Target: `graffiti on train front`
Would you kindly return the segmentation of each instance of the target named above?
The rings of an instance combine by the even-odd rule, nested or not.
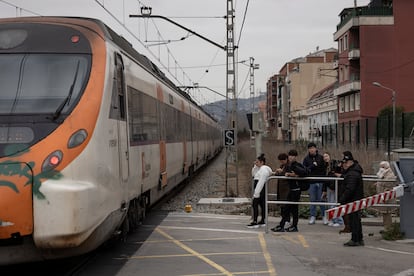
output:
[[[12,190],[16,193],[20,193],[19,187],[21,189],[30,185],[32,186],[33,195],[40,199],[45,199],[44,193],[41,193],[40,189],[42,181],[46,179],[58,179],[62,177],[61,172],[54,170],[52,170],[41,172],[36,175],[33,174],[36,165],[35,162],[31,162],[23,163],[16,160],[9,159],[0,163],[0,187],[8,188]],[[23,188],[22,185],[14,182],[10,179],[19,179],[19,183],[24,183]],[[22,182],[22,178],[24,178]]]

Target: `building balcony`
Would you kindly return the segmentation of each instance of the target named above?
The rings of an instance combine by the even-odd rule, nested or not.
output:
[[[338,30],[352,19],[356,17],[365,16],[391,16],[393,15],[393,11],[392,7],[374,7],[362,6],[364,7],[351,8],[347,8],[342,11],[341,16],[341,21],[337,26],[337,30]]]
[[[351,60],[356,60],[360,58],[360,50],[358,49],[353,49],[349,51],[348,54],[348,59]]]
[[[356,91],[360,91],[361,87],[361,82],[358,80],[354,80],[356,81],[351,81],[345,84],[340,85],[335,89],[334,90],[334,96],[337,96],[348,93],[349,92]]]
[[[373,7],[363,6],[365,7],[349,8],[345,9],[340,13],[341,21],[337,26],[337,31],[334,35],[334,39],[335,41],[345,33],[345,32],[353,27],[357,27],[363,25],[393,25],[394,23],[393,11],[392,7]]]

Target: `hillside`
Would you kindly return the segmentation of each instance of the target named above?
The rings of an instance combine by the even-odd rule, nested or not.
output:
[[[226,118],[226,99],[221,101],[214,102],[202,106],[203,109],[210,114],[225,128],[227,127]],[[252,112],[251,105],[251,100],[249,97],[248,99],[244,98],[237,99],[238,121],[238,127],[239,131],[243,131],[244,129],[249,130],[246,114]],[[262,94],[254,98],[254,105],[257,107],[258,102],[266,100],[266,95]],[[229,112],[231,111],[233,102],[229,100]]]

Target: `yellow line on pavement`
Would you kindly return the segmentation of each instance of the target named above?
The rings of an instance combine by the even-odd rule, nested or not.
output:
[[[298,238],[300,242],[304,248],[308,248],[309,246],[304,236],[299,234],[298,237]]]
[[[268,269],[269,275],[274,276],[278,275],[277,274],[272,262],[271,257],[267,248],[267,246],[263,233],[259,233],[259,237],[260,245],[261,245],[264,256]]]
[[[238,240],[255,239],[255,237],[251,236],[243,236],[239,237],[233,237],[215,238],[196,239],[180,239],[179,241],[183,242],[200,241],[209,241],[228,240]],[[156,239],[152,240],[142,241],[130,242],[135,244],[152,243],[164,243],[167,241],[163,240],[155,240]],[[171,242],[173,241],[169,241],[167,242]]]
[[[281,237],[284,239],[296,244],[299,244],[299,242],[294,236],[290,235],[282,235]]]
[[[268,275],[269,273],[269,271],[253,271],[255,272],[248,271],[250,272],[233,272],[232,275],[253,275],[264,274]],[[184,276],[219,276],[223,274],[214,273],[210,273],[208,274],[193,274],[181,275]]]
[[[308,248],[309,246],[309,245],[306,240],[304,236],[299,234],[300,235],[293,236],[289,234],[286,234],[282,235],[273,235],[276,236],[281,237],[281,238],[289,241],[298,245],[302,245],[304,248]]]
[[[137,256],[123,257],[113,258],[116,259],[141,259],[160,258],[164,258],[183,257],[194,257],[194,255],[192,254],[169,254],[167,255],[155,255]],[[227,252],[223,253],[219,252],[221,253],[206,253],[202,255],[205,256],[213,256],[230,255],[234,256],[235,255],[253,255],[262,254],[262,252]]]
[[[233,275],[232,273],[228,271],[223,267],[209,259],[204,256],[196,251],[187,246],[181,242],[175,239],[171,236],[169,235],[158,227],[155,230],[162,235],[167,238],[171,240],[177,245],[183,249],[197,257],[216,269],[221,272],[225,275],[229,275],[229,276]]]

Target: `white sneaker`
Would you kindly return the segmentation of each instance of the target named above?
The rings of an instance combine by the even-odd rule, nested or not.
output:
[[[335,224],[333,222],[329,222],[328,225],[329,226],[331,227]]]
[[[315,224],[315,220],[317,219],[313,216],[312,215],[309,221],[309,224]]]
[[[323,216],[323,224],[326,225],[329,223],[329,222],[326,216]]]
[[[255,229],[259,228],[259,224],[255,223],[257,222],[253,222],[249,224],[246,226],[246,227],[250,229]]]
[[[285,222],[284,229],[287,229],[292,226],[290,223],[291,222]]]
[[[338,223],[334,223],[333,226],[334,227],[340,227],[342,225]]]

